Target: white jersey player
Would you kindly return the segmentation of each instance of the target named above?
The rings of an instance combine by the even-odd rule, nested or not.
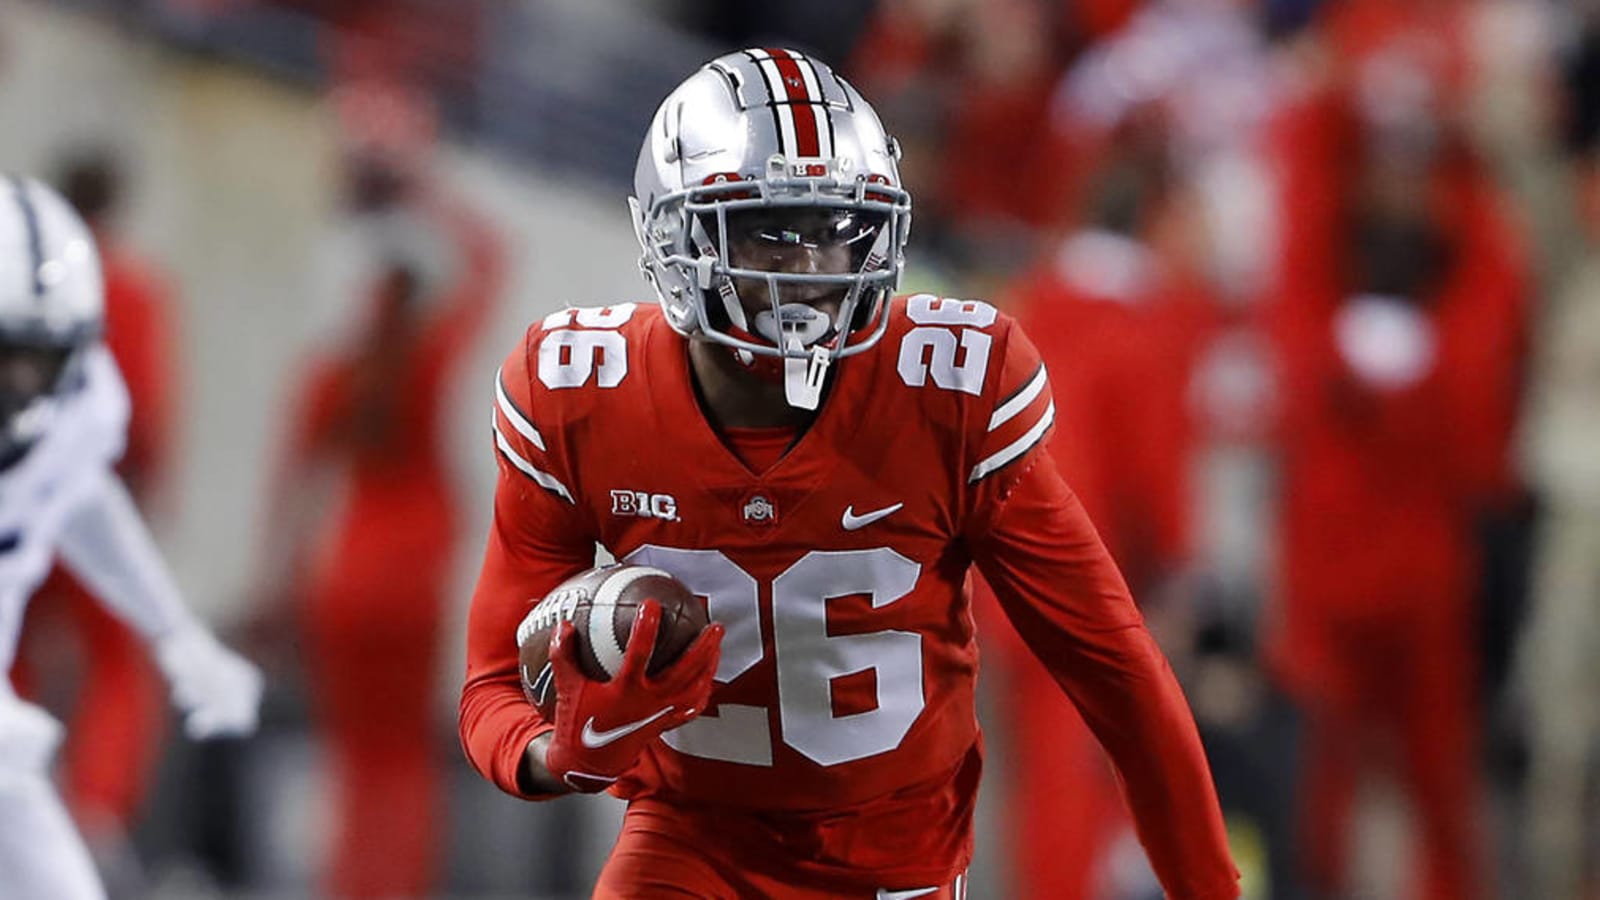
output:
[[[128,395],[114,362],[100,340],[104,303],[99,258],[89,231],[62,197],[38,181],[0,176],[0,676],[12,667],[27,602],[58,557],[101,601],[147,640],[192,738],[251,733],[256,724],[263,679],[255,667],[220,644],[185,606],[125,488],[111,468],[122,453],[129,411]],[[0,677],[0,896],[72,899],[104,896],[88,854],[49,779],[49,766],[61,736],[61,725],[47,713],[17,697],[8,678]]]

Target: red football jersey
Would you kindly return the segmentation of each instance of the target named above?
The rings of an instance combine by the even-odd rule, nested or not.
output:
[[[887,330],[876,348],[838,362],[818,418],[766,472],[750,472],[707,422],[696,400],[685,344],[652,305],[555,312],[530,331],[498,375],[494,432],[501,468],[495,522],[469,625],[468,677],[462,704],[462,737],[474,765],[502,788],[521,795],[515,773],[527,740],[546,728],[520,695],[514,632],[527,610],[559,581],[592,564],[596,541],[620,559],[662,567],[706,599],[711,616],[727,628],[712,706],[700,718],[664,736],[618,789],[677,803],[690,815],[752,818],[791,864],[816,875],[939,884],[968,861],[979,752],[974,697],[978,659],[965,576],[976,561],[1030,643],[1075,698],[1124,772],[1136,810],[1149,800],[1147,844],[1174,896],[1220,896],[1233,879],[1214,798],[1187,708],[1100,541],[1039,447],[1055,416],[1048,380],[1035,349],[1008,318],[986,303],[917,296],[891,303]]]

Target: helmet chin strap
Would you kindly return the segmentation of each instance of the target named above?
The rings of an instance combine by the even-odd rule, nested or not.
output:
[[[813,411],[818,408],[823,387],[831,360],[831,354],[825,346],[818,344],[813,347],[809,358],[786,356],[784,360],[785,370],[784,384],[786,401],[793,407]],[[804,345],[792,335],[789,339],[788,350],[803,351]]]
[[[754,329],[756,333],[784,349],[784,376],[785,398],[790,405],[800,409],[815,410],[819,406],[822,389],[831,360],[831,353],[825,342],[829,336],[836,333],[835,325],[826,313],[804,303],[785,303],[772,310],[762,310],[754,316]],[[806,347],[812,348],[807,356]]]

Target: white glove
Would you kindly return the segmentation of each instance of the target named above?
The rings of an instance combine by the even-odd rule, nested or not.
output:
[[[22,772],[41,775],[48,773],[51,762],[64,734],[63,725],[44,710],[9,694],[9,688],[0,687],[0,772]]]
[[[1434,366],[1437,349],[1437,339],[1429,317],[1412,304],[1398,298],[1376,295],[1361,295],[1347,300],[1337,312],[1334,323],[1335,341],[1341,355],[1351,371],[1371,386],[1383,390],[1399,390],[1412,386],[1430,373]]]
[[[184,731],[190,739],[199,740],[222,736],[247,736],[256,730],[264,679],[256,666],[223,645],[209,632],[198,626],[181,628],[159,639],[155,647],[155,657],[171,688],[173,703],[184,712]]]

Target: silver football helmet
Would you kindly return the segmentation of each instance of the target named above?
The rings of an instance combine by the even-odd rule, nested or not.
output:
[[[0,177],[0,465],[15,460],[46,432],[63,397],[79,383],[84,349],[100,337],[104,318],[104,291],[100,260],[92,234],[70,204],[53,189],[36,180],[8,175]]]
[[[659,107],[641,148],[630,206],[642,250],[641,266],[675,331],[728,344],[748,364],[760,356],[782,361],[787,400],[795,406],[815,409],[831,361],[869,349],[887,328],[886,301],[900,281],[912,205],[898,173],[899,148],[861,94],[824,64],[790,49],[749,49],[713,59],[676,88]],[[784,254],[796,248],[827,255],[830,265],[784,265]],[[735,246],[755,247],[755,252],[734,253]]]

